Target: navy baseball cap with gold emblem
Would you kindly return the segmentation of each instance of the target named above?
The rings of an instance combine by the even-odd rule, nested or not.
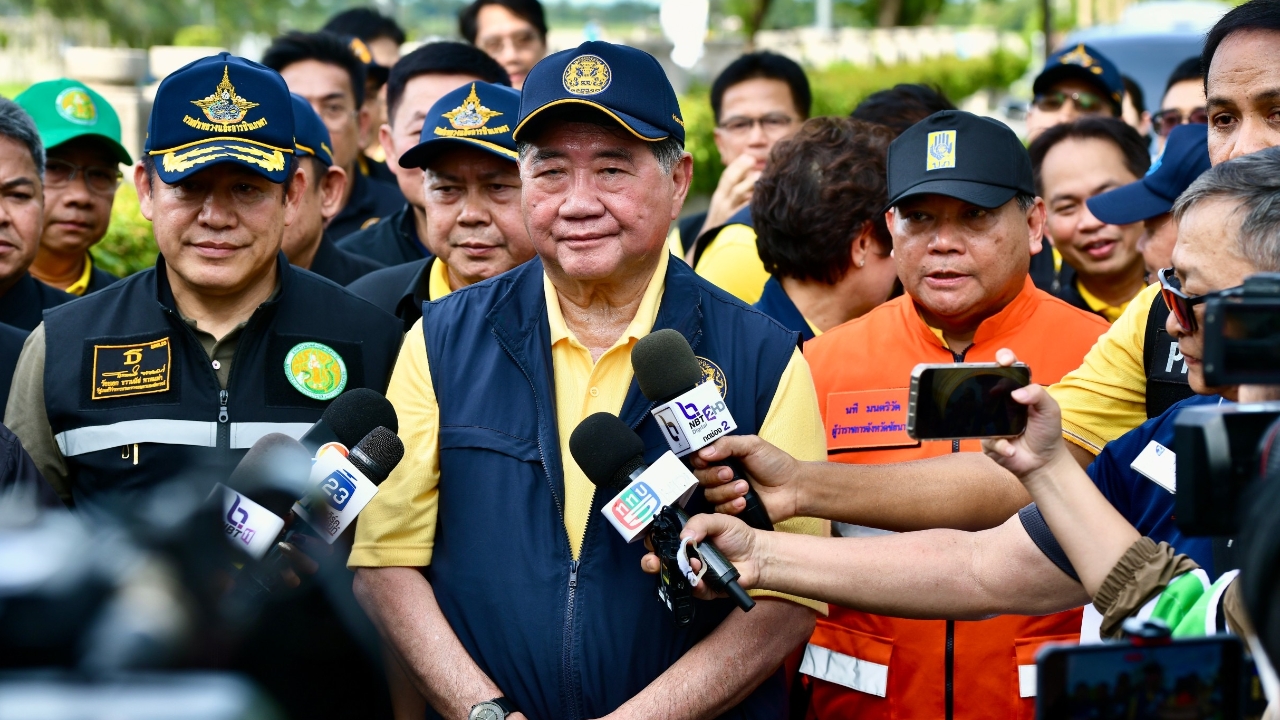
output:
[[[275,183],[285,182],[290,156],[294,151],[294,124],[292,103],[286,84],[278,73],[259,64],[225,52],[195,61],[169,75],[158,87],[149,121],[145,152],[153,158],[158,176],[165,183],[172,184],[191,174],[216,164],[234,162],[254,170]]]
[[[1120,71],[1109,59],[1086,44],[1079,43],[1058,50],[1048,58],[1043,69],[1033,82],[1033,95],[1040,96],[1048,93],[1054,84],[1067,79],[1081,79],[1101,89],[1105,98],[1111,102],[1118,117],[1125,90]]]
[[[519,118],[513,134],[517,141],[530,121],[550,108],[570,104],[586,105],[607,114],[640,139],[658,141],[673,137],[683,145],[685,138],[684,123],[675,93],[663,69],[656,59],[642,50],[600,41],[588,41],[575,48],[550,55],[538,62],[530,71],[522,87]]]
[[[296,94],[290,95],[293,110],[294,126],[294,143],[297,154],[314,156],[326,166],[333,166],[330,134],[322,120],[306,99]]]
[[[890,198],[887,209],[910,197],[929,194],[949,196],[984,208],[1000,207],[1020,192],[1036,196],[1028,152],[1011,129],[998,121],[957,110],[939,111],[912,126],[890,144],[887,159],[888,193]]]
[[[400,166],[406,168],[423,168],[440,152],[459,146],[473,147],[485,150],[512,161],[518,160],[512,128],[519,112],[520,92],[508,87],[482,82],[473,82],[447,93],[430,108],[420,136],[420,143],[403,154],[399,160]]]

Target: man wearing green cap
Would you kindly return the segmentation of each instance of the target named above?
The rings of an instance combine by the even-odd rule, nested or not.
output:
[[[34,84],[15,99],[35,121],[47,154],[44,191],[43,235],[30,272],[39,281],[77,296],[95,291],[117,280],[115,276],[95,266],[88,249],[104,237],[108,228],[115,194],[122,177],[119,164],[132,165],[132,159],[121,143],[121,125],[116,112],[104,98],[80,82],[66,78]]]

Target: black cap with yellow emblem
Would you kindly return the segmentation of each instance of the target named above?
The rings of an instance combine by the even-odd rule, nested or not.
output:
[[[517,160],[516,146],[511,129],[519,110],[520,92],[508,87],[482,82],[474,82],[462,86],[444,95],[428,111],[421,133],[419,144],[402,154],[398,163],[405,168],[425,168],[432,158],[441,152],[460,145],[478,148],[498,155],[513,162]]]
[[[572,104],[587,105],[610,116],[637,137],[650,141],[658,141],[673,137],[683,145],[685,141],[684,123],[674,90],[659,62],[654,57],[639,49],[600,41],[588,41],[575,48],[550,55],[538,62],[529,72],[522,89],[519,118],[513,134],[518,141],[533,119],[551,108]]]
[[[275,183],[284,183],[289,165],[289,155],[294,152],[294,129],[293,110],[288,88],[279,74],[259,64],[225,53],[200,59],[169,75],[158,87],[149,121],[145,152],[153,159],[158,176],[164,183],[173,184],[191,174],[216,164],[234,162],[248,167]]]

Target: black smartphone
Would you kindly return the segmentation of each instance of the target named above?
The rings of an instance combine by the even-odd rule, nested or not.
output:
[[[1241,718],[1244,687],[1242,680],[1243,646],[1237,637],[1225,634],[1143,646],[1122,642],[1080,646],[1046,646],[1037,657],[1037,717],[1041,720],[1075,720],[1079,718],[1112,718],[1130,720],[1237,720]]]
[[[1023,363],[1005,367],[995,363],[957,363],[953,364],[922,364],[915,366],[911,378],[907,424],[907,434],[915,440],[948,440],[1018,436],[1026,429],[1027,408],[1010,397],[1012,391],[1030,384],[1030,368]]]

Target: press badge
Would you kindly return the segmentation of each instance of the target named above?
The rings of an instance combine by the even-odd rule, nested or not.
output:
[[[1144,449],[1131,464],[1131,469],[1146,477],[1172,494],[1176,494],[1176,454],[1168,448],[1153,440]]]

